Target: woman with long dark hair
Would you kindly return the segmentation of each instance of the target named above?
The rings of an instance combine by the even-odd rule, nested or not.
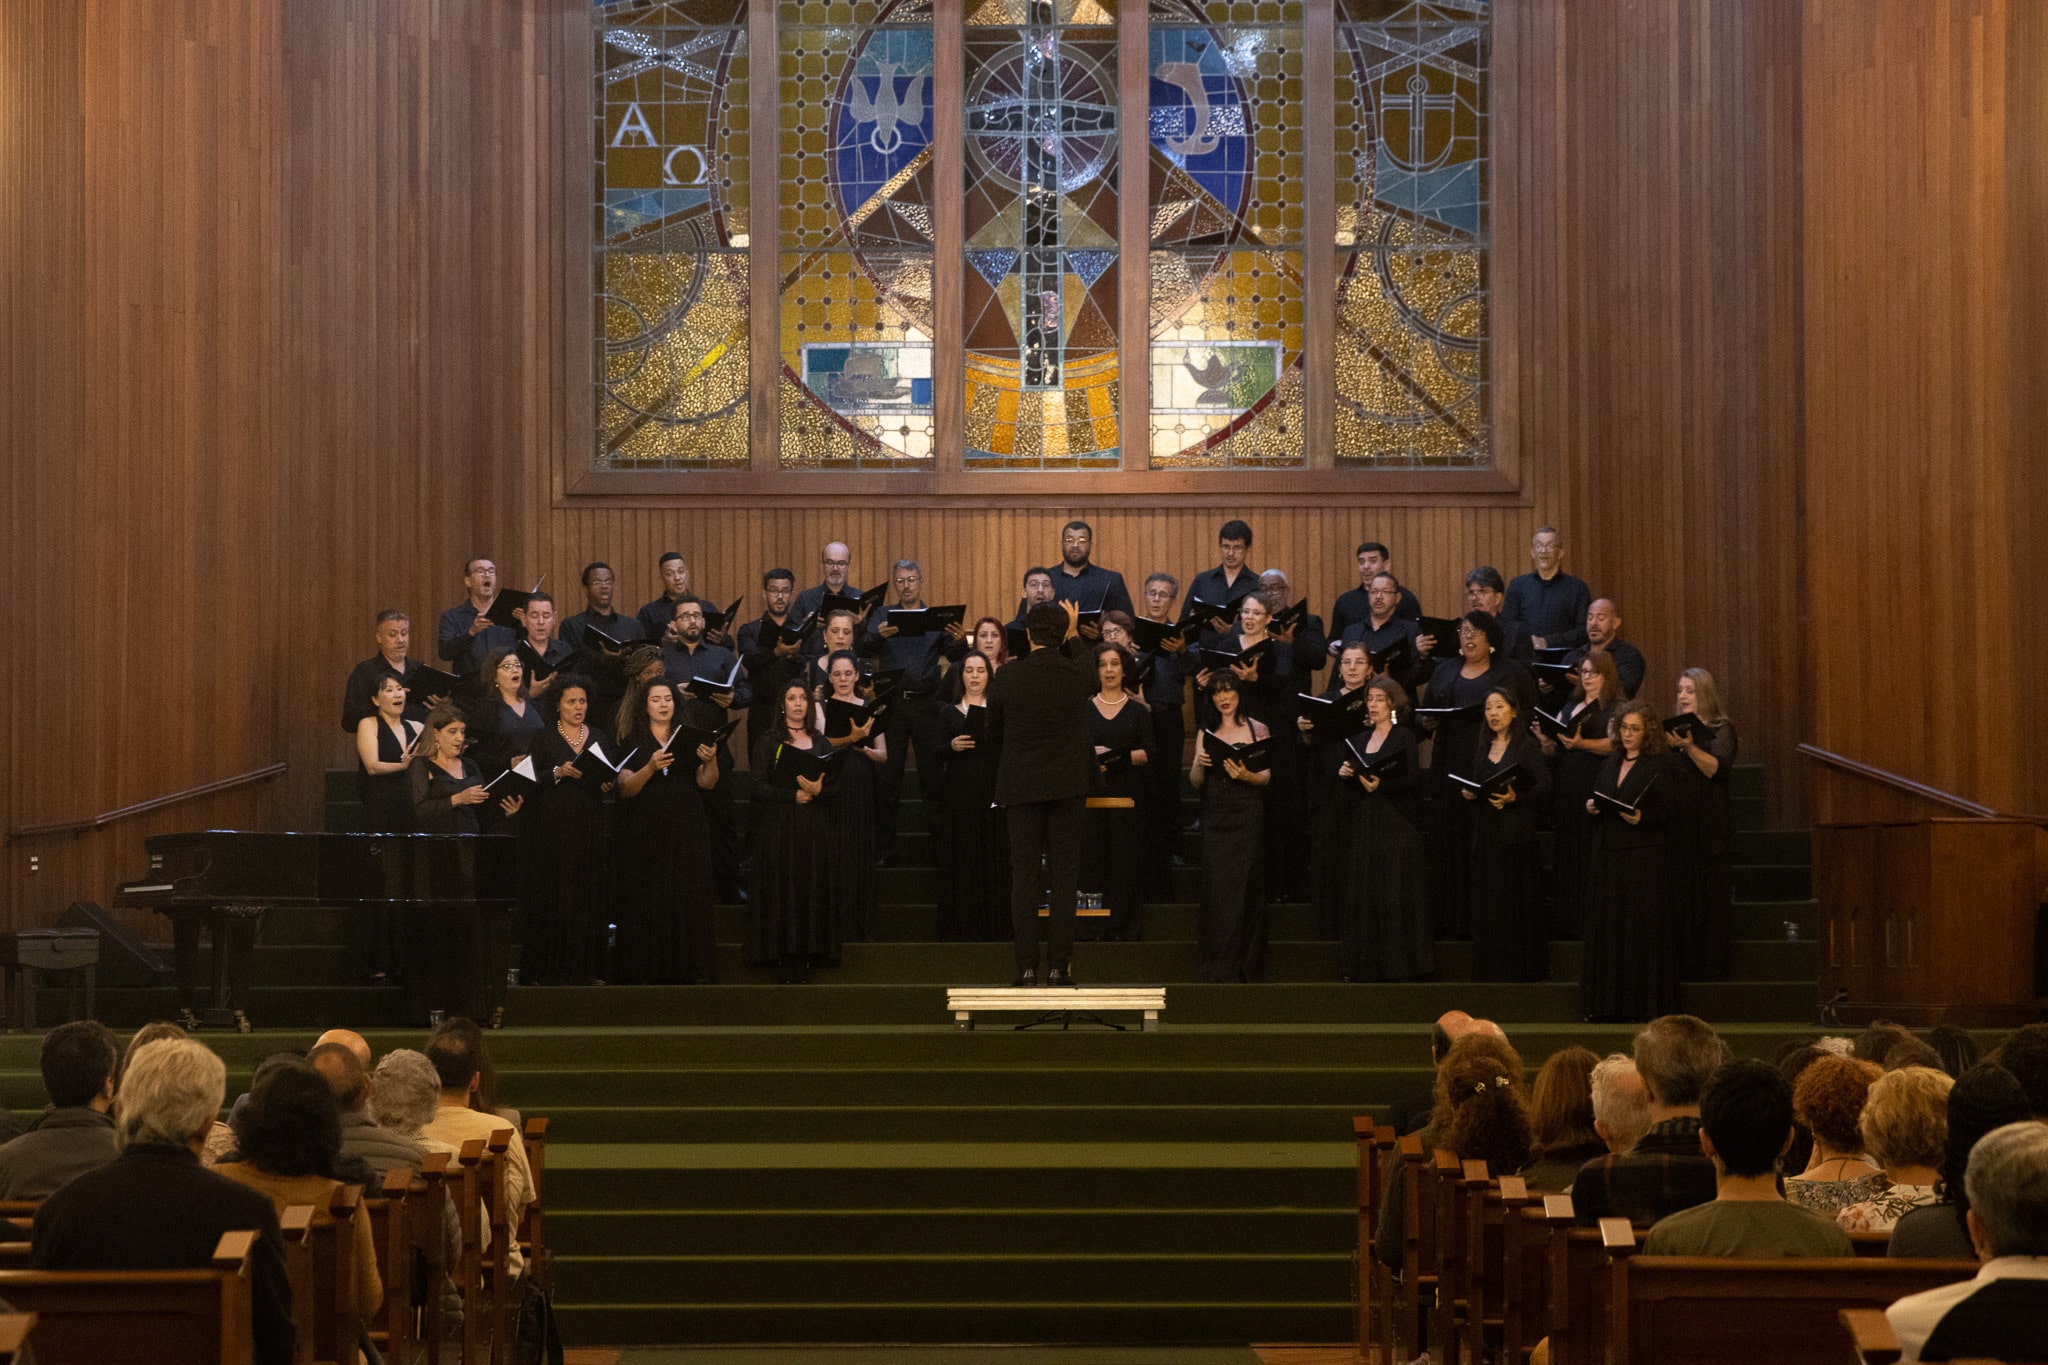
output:
[[[610,753],[611,740],[590,718],[592,685],[584,676],[559,674],[552,689],[552,722],[537,736],[532,752],[539,789],[528,821],[538,845],[539,912],[521,928],[522,978],[531,985],[587,985],[598,977],[611,900],[604,835],[605,813],[612,773],[596,759],[598,754],[623,762],[624,753]]]
[[[1605,759],[1586,810],[1597,819],[1588,865],[1580,1012],[1595,1021],[1644,1021],[1678,1010],[1679,927],[1670,903],[1666,844],[1669,792],[1665,730],[1646,702],[1632,701],[1618,708],[1613,723],[1614,751]]]
[[[861,695],[859,662],[850,648],[830,653],[823,669],[827,696],[815,714],[814,729],[831,747],[852,749],[841,761],[837,781],[827,803],[826,842],[830,850],[834,881],[833,902],[841,941],[865,942],[873,938],[877,912],[874,842],[877,772],[887,760],[887,738],[878,731],[872,714],[856,719],[870,705]],[[835,700],[842,708],[829,706]]]
[[[1531,723],[1545,754],[1553,759],[1553,821],[1554,837],[1551,928],[1556,937],[1581,937],[1586,864],[1596,820],[1586,812],[1602,765],[1613,745],[1608,733],[1612,714],[1622,698],[1620,678],[1612,655],[1603,650],[1592,652],[1575,667],[1573,697],[1560,710],[1564,728],[1554,736],[1542,724]]]
[[[1677,714],[1694,717],[1697,729],[1682,726],[1672,740],[1676,816],[1671,837],[1672,905],[1681,918],[1682,963],[1685,979],[1715,981],[1727,978],[1733,891],[1732,777],[1738,750],[1737,729],[1727,715],[1714,679],[1706,669],[1694,667],[1682,672],[1677,688]]]
[[[1143,699],[1125,690],[1131,668],[1129,655],[1118,645],[1104,642],[1093,649],[1099,690],[1085,706],[1082,718],[1093,745],[1102,779],[1097,796],[1129,800],[1129,808],[1094,807],[1086,810],[1079,886],[1085,891],[1102,893],[1108,919],[1083,921],[1083,930],[1102,924],[1102,930],[1085,936],[1133,941],[1141,937],[1145,880],[1144,823],[1145,770],[1156,745],[1149,710]]]
[[[1212,728],[1198,733],[1189,777],[1202,799],[1202,886],[1199,919],[1200,976],[1204,982],[1251,982],[1261,978],[1265,944],[1265,828],[1263,796],[1273,777],[1269,764],[1250,763],[1211,747],[1211,738],[1237,748],[1271,740],[1271,733],[1262,722],[1242,714],[1239,678],[1230,671],[1216,670],[1206,687],[1217,720]]]
[[[1422,779],[1417,740],[1409,723],[1410,709],[1405,690],[1391,677],[1378,677],[1367,684],[1367,726],[1339,766],[1341,822],[1337,832],[1343,859],[1339,872],[1338,928],[1340,972],[1346,981],[1411,980],[1433,974],[1437,968],[1418,795]]]
[[[1488,692],[1482,709],[1486,730],[1465,770],[1467,785],[1459,785],[1460,797],[1470,808],[1468,885],[1475,981],[1540,981],[1548,978],[1548,928],[1542,904],[1537,820],[1550,795],[1550,775],[1537,740],[1528,732],[1514,694],[1503,687]]]
[[[720,780],[716,746],[705,742],[679,752],[674,744],[680,733],[674,685],[661,680],[636,683],[627,698],[635,714],[634,726],[618,743],[634,754],[618,778],[621,885],[616,904],[617,937],[612,979],[633,983],[711,983],[715,973],[714,885],[709,821],[701,794]]]
[[[825,831],[827,795],[837,776],[810,776],[784,760],[785,749],[818,758],[826,751],[826,742],[813,732],[814,700],[802,679],[792,679],[780,688],[773,724],[754,740],[752,754],[754,834],[748,960],[755,967],[774,967],[785,985],[808,981],[812,969],[839,961],[839,942],[831,898],[832,864]]]
[[[1012,937],[1009,902],[1010,884],[1007,828],[1002,811],[992,804],[1002,736],[986,700],[995,665],[987,654],[977,647],[964,657],[950,675],[960,691],[939,713],[944,759],[941,781],[937,831],[939,936],[946,940],[999,941]]]

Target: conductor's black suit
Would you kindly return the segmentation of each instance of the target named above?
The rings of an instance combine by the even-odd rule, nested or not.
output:
[[[1049,970],[1066,970],[1074,936],[1076,896],[1086,798],[1099,777],[1082,707],[1098,687],[1090,642],[1075,636],[1062,648],[1039,648],[999,669],[989,688],[992,730],[1003,735],[993,800],[1006,809],[1011,849],[1013,930],[1018,971],[1036,967],[1040,856],[1045,857],[1049,897]]]

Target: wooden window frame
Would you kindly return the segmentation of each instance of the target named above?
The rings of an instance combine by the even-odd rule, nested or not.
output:
[[[1530,505],[1522,480],[1514,373],[1513,262],[1501,247],[1512,240],[1512,199],[1495,192],[1487,255],[1493,464],[1474,468],[1341,468],[1334,454],[1335,227],[1334,195],[1309,197],[1301,246],[1307,309],[1304,321],[1305,465],[1296,468],[1150,469],[1149,461],[1149,211],[1145,184],[1126,174],[1120,201],[1122,463],[1116,470],[974,470],[965,467],[964,385],[943,382],[934,389],[935,456],[932,467],[916,470],[789,470],[779,466],[781,349],[780,321],[778,0],[752,0],[749,6],[750,100],[750,459],[745,469],[614,471],[595,460],[594,215],[597,163],[587,155],[596,82],[569,79],[559,102],[566,171],[562,287],[567,390],[554,479],[555,506],[843,506],[854,500],[885,500],[894,507],[1123,507],[1228,504],[1235,506]],[[1312,78],[1333,68],[1336,41],[1335,0],[1303,0],[1304,165],[1334,165],[1335,83]],[[964,120],[957,100],[934,101],[935,240],[959,243],[964,209]],[[964,367],[961,251],[934,252],[934,376],[960,375]],[[1149,99],[1148,0],[1119,0],[1120,100],[1124,109],[1145,108]],[[964,8],[943,0],[934,6],[934,91],[961,89],[964,72]],[[596,37],[590,4],[568,5],[563,21],[571,73],[592,71]],[[1147,165],[1149,120],[1121,119],[1120,166]],[[1493,147],[1512,145],[1501,122],[1501,62],[1489,62],[1488,107]]]

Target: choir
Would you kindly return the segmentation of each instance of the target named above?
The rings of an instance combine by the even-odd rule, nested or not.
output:
[[[1547,980],[1553,938],[1582,938],[1581,1012],[1591,1020],[1645,1019],[1677,1008],[1678,981],[1725,976],[1732,882],[1730,794],[1737,733],[1706,670],[1685,669],[1668,717],[1638,694],[1648,673],[1614,603],[1563,570],[1563,537],[1547,526],[1532,537],[1531,570],[1508,583],[1489,565],[1467,574],[1462,614],[1432,618],[1396,576],[1385,544],[1357,547],[1358,581],[1321,617],[1293,598],[1285,573],[1251,568],[1252,527],[1236,519],[1220,528],[1218,563],[1190,579],[1150,572],[1134,601],[1121,574],[1094,564],[1091,527],[1069,523],[1055,564],[1029,568],[1014,618],[926,602],[923,566],[901,558],[880,587],[856,588],[847,544],[825,546],[820,582],[802,589],[786,567],[763,573],[757,614],[697,597],[681,554],[660,557],[661,594],[633,615],[613,609],[618,574],[602,561],[583,570],[584,610],[562,617],[548,592],[501,589],[489,558],[464,565],[465,600],[439,617],[439,669],[411,658],[407,616],[379,613],[375,654],[351,671],[342,702],[368,830],[513,833],[520,847],[519,970],[531,984],[705,983],[716,977],[714,903],[747,905],[746,962],[799,983],[878,931],[876,869],[893,863],[906,764],[915,767],[935,851],[939,936],[992,942],[1010,936],[1010,846],[995,796],[1004,734],[993,679],[1031,647],[1020,625],[1033,604],[1073,602],[1092,648],[1096,693],[1073,719],[1091,737],[1099,776],[1082,835],[1080,890],[1107,913],[1084,922],[1083,937],[1142,938],[1146,905],[1169,899],[1187,834],[1199,834],[1200,977],[1221,983],[1260,980],[1268,903],[1305,901],[1344,981],[1408,981],[1435,976],[1439,940],[1469,939],[1475,980]],[[397,924],[365,920],[353,960],[360,974],[437,994],[450,951],[399,939]],[[744,720],[751,799],[734,803],[732,734]],[[1200,814],[1182,828],[1188,790]]]

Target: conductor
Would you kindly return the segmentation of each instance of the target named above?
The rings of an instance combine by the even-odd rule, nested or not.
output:
[[[1006,809],[1012,868],[1011,902],[1017,970],[1014,987],[1037,985],[1039,894],[1049,886],[1048,986],[1074,986],[1071,958],[1086,798],[1098,779],[1097,766],[1081,706],[1096,689],[1095,672],[1078,632],[1078,606],[1072,601],[1037,605],[1025,617],[1031,652],[996,672],[988,691],[992,731],[1002,735],[993,801]]]

